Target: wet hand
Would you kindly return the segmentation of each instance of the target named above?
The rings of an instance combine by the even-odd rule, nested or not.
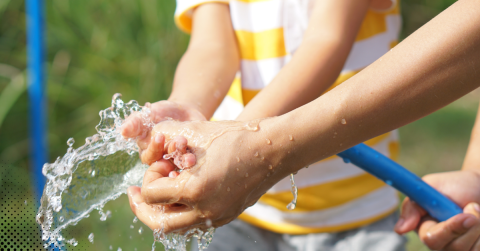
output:
[[[183,171],[175,178],[167,177],[173,167],[171,162],[163,160],[150,167],[144,177],[142,188],[132,187],[128,190],[129,199],[132,210],[140,220],[152,229],[158,229],[163,226],[165,232],[181,232],[191,228],[205,228],[211,226],[218,227],[231,221],[247,208],[255,203],[270,187],[289,173],[279,163],[278,155],[268,149],[272,147],[265,139],[261,124],[258,132],[246,130],[245,122],[188,122],[164,121],[156,126],[153,131],[161,133],[171,138],[181,135],[187,139],[191,148],[197,159],[196,165],[189,169]],[[154,209],[153,205],[167,205],[164,214]],[[284,140],[289,141],[288,134]]]
[[[415,229],[421,239],[431,250],[474,251],[480,250],[480,173],[465,170],[452,172],[431,174],[424,177],[426,182],[447,196],[464,209],[464,213],[455,216],[443,222],[438,222],[426,214],[426,212],[415,203],[406,198],[402,205],[402,212],[400,218],[395,227],[395,231],[400,234],[404,234]]]
[[[169,142],[167,146],[160,146],[160,142],[164,141],[163,135],[151,133],[151,128],[143,122],[145,122],[140,113],[135,113],[127,118],[121,129],[121,134],[126,138],[137,138],[137,141],[139,148],[140,157],[143,163],[150,165],[156,161],[161,160],[164,154],[163,148],[170,151],[166,153],[169,154],[175,151],[177,145],[179,146],[180,152],[185,153],[186,141],[181,139],[168,139],[174,142]],[[155,124],[167,119],[172,119],[180,121],[185,121],[196,120],[205,121],[206,119],[199,111],[194,108],[187,105],[182,105],[169,101],[161,101],[151,104],[147,102],[145,106],[150,109],[149,120]],[[191,159],[193,156],[187,156],[187,159]]]

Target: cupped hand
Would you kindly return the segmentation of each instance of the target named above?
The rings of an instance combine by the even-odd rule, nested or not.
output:
[[[395,227],[395,231],[400,234],[404,234],[412,230],[416,230],[421,240],[432,250],[458,251],[480,251],[480,173],[472,171],[464,170],[451,172],[430,174],[423,178],[426,182],[451,199],[465,210],[463,213],[455,216],[443,222],[439,222],[430,217],[421,207],[407,198],[403,201],[401,216]]]
[[[185,137],[197,159],[196,165],[189,169],[182,171],[176,178],[167,177],[173,167],[171,162],[162,160],[151,166],[145,175],[142,188],[134,187],[129,188],[128,193],[132,210],[140,220],[152,229],[158,229],[163,227],[165,232],[181,232],[191,228],[203,228],[211,226],[217,227],[225,224],[236,218],[243,210],[252,205],[274,184],[289,173],[281,163],[281,157],[272,150],[274,144],[285,144],[289,143],[288,136],[275,138],[274,142],[266,143],[266,131],[263,126],[265,120],[260,123],[259,127],[243,122],[230,121],[226,122],[206,122],[198,121],[188,122],[166,121],[160,123],[154,127],[153,133],[162,133],[167,139],[176,137],[180,135]],[[164,213],[157,210],[151,205],[167,205]]]
[[[164,141],[162,134],[152,134],[151,129],[140,112],[135,112],[127,118],[121,129],[121,134],[126,138],[137,138],[137,141],[139,148],[140,157],[143,163],[150,165],[156,161],[160,160],[164,154],[163,149],[159,147],[160,142]],[[206,120],[205,116],[192,106],[185,104],[180,104],[170,101],[160,101],[152,104],[148,103],[144,104],[150,111],[148,119],[154,124],[167,119],[171,119],[181,121],[188,121],[195,120],[204,121]],[[175,152],[175,145],[179,145],[183,154],[186,150],[186,141],[180,139],[172,139],[174,142],[167,142],[170,146],[165,148],[171,151],[168,153]],[[175,140],[179,141],[174,144]]]

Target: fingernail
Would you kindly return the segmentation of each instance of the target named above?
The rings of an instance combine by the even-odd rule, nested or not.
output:
[[[478,212],[479,214],[480,212],[480,205],[476,203],[473,203],[473,206],[474,210]]]
[[[396,224],[395,227],[395,229],[399,230],[403,225],[405,221],[403,218],[399,218],[399,219]]]
[[[161,133],[157,133],[155,136],[155,143],[160,144],[158,143],[162,143],[161,142],[162,137],[160,136],[162,136]]]
[[[468,217],[465,221],[464,219],[463,226],[466,229],[468,229],[472,227],[476,224],[476,219],[472,217]]]

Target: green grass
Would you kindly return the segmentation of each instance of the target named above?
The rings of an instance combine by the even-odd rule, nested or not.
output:
[[[51,0],[46,2],[47,54],[45,68],[47,72],[48,124],[49,158],[50,162],[66,152],[66,140],[73,136],[77,141],[75,147],[82,145],[84,138],[95,133],[94,127],[99,122],[98,111],[109,106],[112,95],[118,92],[124,95],[124,100],[137,99],[140,103],[165,99],[170,92],[175,68],[187,45],[189,37],[178,31],[173,22],[174,0]],[[22,205],[24,200],[32,200],[30,192],[28,146],[28,99],[25,89],[24,77],[26,65],[24,1],[16,0],[0,0],[0,164],[8,163],[2,169],[2,187],[14,187],[15,196],[2,196],[2,217],[14,217],[4,205],[9,204]],[[459,169],[464,156],[479,97],[478,91],[427,117],[400,129],[402,150],[399,162],[421,176],[431,172]],[[114,212],[112,218],[100,223],[98,214],[94,211],[89,218],[70,230],[69,234],[78,236],[79,243],[89,250],[106,250],[112,244],[115,251],[120,246],[124,250],[147,250],[152,245],[151,232],[147,227],[141,236],[137,231],[141,223],[133,224],[135,229],[130,229],[133,216],[124,198],[106,205]],[[401,2],[404,19],[403,38],[408,35],[455,1],[451,0],[407,0]],[[409,251],[425,250],[414,234],[410,234]],[[26,215],[34,211],[34,204],[30,203],[17,210]],[[95,236],[95,245],[91,245],[86,238],[92,231]],[[36,226],[30,217],[29,226]],[[24,179],[8,179],[14,177]]]

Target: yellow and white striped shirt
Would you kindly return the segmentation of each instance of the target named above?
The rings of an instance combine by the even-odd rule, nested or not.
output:
[[[339,157],[333,156],[298,172],[294,178],[298,187],[297,209],[290,211],[285,207],[292,199],[289,179],[285,178],[274,186],[253,206],[245,210],[239,218],[259,227],[279,233],[300,234],[319,232],[333,232],[351,229],[373,222],[393,212],[399,203],[396,191],[374,177],[351,164],[346,164]],[[177,0],[175,19],[177,26],[185,32],[191,32],[191,12],[197,5],[210,2],[220,2],[229,4],[232,22],[240,49],[241,59],[241,72],[232,85],[227,95],[213,116],[213,120],[234,120],[241,112],[246,104],[267,85],[290,59],[300,44],[307,25],[315,0]],[[338,79],[329,90],[351,77],[390,50],[397,43],[402,19],[399,14],[399,4],[394,2],[391,8],[383,11],[370,9],[366,15],[351,51]],[[391,158],[396,159],[398,152],[397,132],[393,131],[364,142]]]

